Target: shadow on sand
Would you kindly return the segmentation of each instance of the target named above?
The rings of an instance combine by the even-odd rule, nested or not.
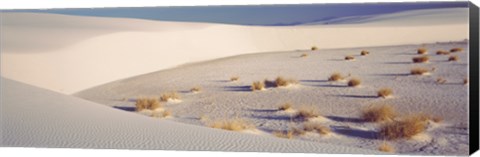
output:
[[[346,127],[339,126],[335,126],[333,127],[332,127],[334,132],[338,134],[345,135],[345,136],[361,138],[368,139],[378,139],[378,133],[374,131],[370,131],[362,130]]]
[[[325,117],[333,121],[342,122],[360,123],[365,122],[363,119],[357,118],[346,117],[334,116],[327,116]]]
[[[135,107],[131,107],[119,106],[113,106],[113,108],[122,110],[130,112],[134,112],[135,111]]]
[[[242,92],[250,92],[252,91],[250,87],[251,86],[228,86],[224,87],[226,91]]]
[[[332,96],[340,97],[355,98],[378,98],[378,96],[366,95],[334,95]]]

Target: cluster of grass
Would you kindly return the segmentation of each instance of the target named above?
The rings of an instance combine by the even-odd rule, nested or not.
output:
[[[395,109],[390,105],[386,104],[382,104],[380,105],[373,105],[366,108],[362,111],[362,119],[369,122],[377,122],[390,121],[394,119],[396,115]]]
[[[449,51],[452,52],[462,52],[463,50],[463,48],[453,48]]]
[[[411,60],[415,63],[425,63],[429,61],[429,56],[425,55],[422,56],[416,57],[411,58],[413,59]]]
[[[285,111],[291,109],[292,109],[292,105],[289,103],[284,103],[286,104],[282,104],[278,109],[278,110]]]
[[[201,91],[201,87],[194,87],[190,89],[191,92],[196,93],[200,92]]]
[[[354,60],[355,59],[354,56],[348,55],[347,57],[346,55],[344,59],[348,61],[349,60]]]
[[[239,77],[238,76],[234,76],[230,78],[230,81],[235,82],[233,81],[238,81],[239,79]]]
[[[360,54],[363,56],[365,56],[369,54],[369,51],[363,50],[362,50]]]
[[[286,131],[273,131],[272,134],[277,137],[282,138],[292,139],[294,136],[294,131],[292,130],[288,130]]]
[[[170,93],[165,93],[161,95],[160,100],[163,101],[175,100],[179,100],[181,99],[180,95],[176,92],[168,92]]]
[[[157,99],[151,98],[138,98],[136,101],[135,108],[137,112],[145,109],[148,110],[155,110],[162,107],[162,105]]]
[[[451,55],[453,56],[449,56],[448,61],[458,61],[459,59],[459,57],[455,55]]]
[[[448,55],[451,53],[448,51],[443,50],[439,50],[435,53],[438,55]]]
[[[318,47],[314,46],[312,46],[311,49],[313,51],[318,50]]]
[[[152,113],[151,117],[158,118],[166,118],[172,115],[172,114],[171,110],[167,110],[160,112],[156,112]]]
[[[384,139],[393,140],[399,139],[410,138],[416,135],[425,131],[426,130],[427,122],[428,118],[423,115],[411,115],[397,121],[393,121],[385,124],[381,126],[379,133],[380,137]]]
[[[301,57],[307,57],[309,55],[306,53],[304,53],[299,56]]]
[[[227,119],[217,120],[213,121],[208,124],[209,127],[214,128],[232,131],[240,131],[250,129],[254,129],[255,127],[254,125],[243,119],[236,118],[234,119]]]
[[[378,149],[379,151],[392,153],[395,152],[395,148],[384,141],[379,147]]]
[[[427,54],[428,52],[429,51],[425,48],[420,48],[418,49],[417,50],[417,54]]]
[[[331,133],[331,129],[329,127],[322,125],[318,123],[304,123],[303,126],[303,131],[310,132],[316,132],[322,135],[326,135],[330,133]]]
[[[278,87],[283,87],[295,84],[298,84],[298,81],[294,79],[286,79],[282,77],[277,77],[275,80],[275,86]]]
[[[264,90],[265,88],[265,83],[261,81],[256,81],[254,82],[253,82],[250,89],[253,91],[260,90]]]
[[[447,82],[447,80],[442,77],[438,77],[440,78],[437,78],[436,82],[439,84],[443,84]]]
[[[303,121],[307,121],[312,118],[316,118],[320,116],[318,109],[319,108],[317,108],[313,106],[301,106],[303,107],[299,108],[296,114],[293,118],[299,120]]]
[[[377,91],[377,95],[378,97],[387,98],[391,96],[392,96],[393,92],[393,90],[389,88],[381,88]]]
[[[423,75],[428,73],[429,71],[430,73],[429,69],[424,68],[420,68],[418,67],[416,68],[412,68],[410,73],[413,75]]]
[[[361,80],[358,78],[353,78],[349,80],[347,84],[348,86],[353,87],[357,87],[361,84]]]
[[[328,81],[340,81],[344,79],[344,76],[341,76],[343,75],[337,72],[336,72],[332,74],[331,74],[329,78],[328,77]]]

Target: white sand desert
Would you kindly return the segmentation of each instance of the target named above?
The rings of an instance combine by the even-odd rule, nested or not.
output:
[[[247,26],[199,23],[150,21],[134,19],[87,17],[32,13],[2,13],[1,58],[2,92],[1,107],[3,146],[103,148],[241,151],[341,153],[385,153],[377,150],[382,143],[386,143],[396,150],[392,153],[408,154],[468,155],[468,86],[463,83],[468,74],[468,10],[463,8],[410,11],[369,17],[340,19],[327,25],[309,24],[298,26]],[[396,140],[385,140],[378,135],[382,125],[389,122],[368,122],[363,120],[361,114],[365,107],[377,104],[391,104],[399,117],[420,113],[438,117],[443,120],[426,120],[427,128],[413,137]],[[171,111],[172,115],[167,118],[150,117],[134,112],[136,100],[142,97],[158,97],[167,92],[177,92],[181,100],[162,102],[164,110]],[[328,134],[309,132],[302,134],[295,134],[290,140],[274,136],[275,131],[284,131],[302,127],[306,122],[293,118],[297,111],[306,106],[316,107],[321,116],[308,122],[330,129]],[[253,127],[242,131],[232,131],[210,128],[209,124],[216,120],[242,118]],[[252,81],[274,80],[278,76],[297,80],[297,84],[286,87],[268,87],[260,91],[251,91]],[[347,79],[358,78],[362,81],[359,87],[348,87],[346,82],[333,82],[326,80],[334,72],[342,73]],[[428,50],[429,61],[425,63],[412,63],[412,57],[418,57],[417,48],[424,48]],[[394,91],[392,97],[385,99],[377,97],[377,90],[386,86]],[[410,69],[420,67],[428,69],[430,75],[412,75]],[[459,47],[464,50],[446,55],[436,55],[437,50],[448,50]],[[292,110],[279,111],[278,106],[291,102]],[[450,55],[458,56],[458,61],[447,61]],[[344,61],[346,55],[354,56],[354,61]],[[200,92],[190,92],[192,87],[201,87]],[[363,49],[371,52],[365,56],[359,55]],[[237,81],[229,81],[234,76],[240,77]],[[313,46],[319,47],[316,51],[309,50]]]

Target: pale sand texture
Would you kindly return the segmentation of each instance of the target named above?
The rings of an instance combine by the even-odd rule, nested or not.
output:
[[[48,14],[22,13],[2,13],[2,33],[1,76],[63,93],[70,94],[92,87],[120,79],[173,67],[184,63],[200,61],[235,55],[251,53],[309,49],[312,45],[323,49],[408,44],[424,43],[442,41],[458,41],[468,38],[468,22],[457,22],[459,18],[466,18],[468,14],[468,9],[460,8],[454,9],[437,9],[443,14],[432,14],[426,22],[422,22],[425,18],[414,18],[415,14],[402,18],[405,13],[397,13],[399,17],[394,19],[405,22],[391,24],[391,19],[386,20],[385,24],[379,25],[382,21],[376,21],[372,24],[330,25],[275,27],[245,26],[199,23],[167,22],[114,18],[84,17]],[[458,16],[442,16],[445,14],[452,14]],[[413,12],[420,15],[421,11]]]

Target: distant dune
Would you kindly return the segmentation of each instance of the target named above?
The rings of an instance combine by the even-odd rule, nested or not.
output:
[[[2,13],[2,33],[1,76],[62,93],[71,94],[85,89],[116,80],[173,67],[182,64],[241,54],[276,51],[289,51],[309,48],[314,45],[322,49],[392,45],[463,40],[468,38],[468,22],[459,22],[458,18],[465,18],[467,14],[467,8],[462,9],[437,9],[433,14],[431,10],[417,11],[412,11],[412,14],[424,15],[428,13],[428,21],[422,21],[426,18],[411,18],[411,14],[392,19],[388,18],[373,18],[366,23],[361,24],[276,27],[244,26],[200,23],[172,22],[164,22],[130,19],[69,16],[63,15],[28,13]],[[455,13],[450,16],[443,16],[447,13]]]

